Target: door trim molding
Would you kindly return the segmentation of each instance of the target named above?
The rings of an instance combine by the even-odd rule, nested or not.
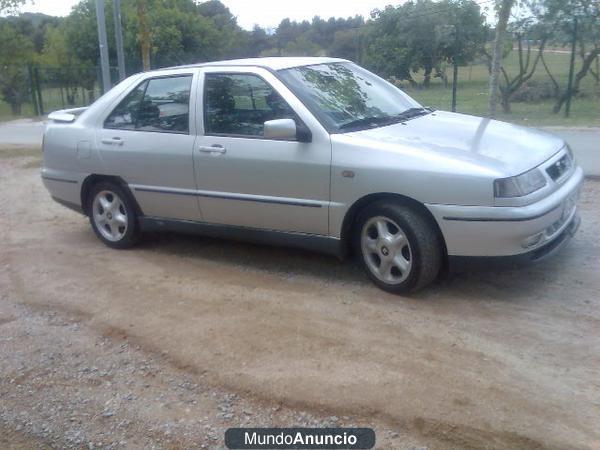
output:
[[[292,198],[261,195],[247,194],[224,192],[175,188],[148,186],[131,184],[129,185],[134,191],[145,192],[153,192],[166,194],[196,196],[199,197],[255,202],[295,206],[317,208],[325,207],[329,206],[329,202]]]

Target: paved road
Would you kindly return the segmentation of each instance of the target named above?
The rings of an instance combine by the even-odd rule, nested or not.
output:
[[[585,171],[586,175],[600,176],[600,128],[584,128],[548,127],[543,130],[557,135],[566,140],[571,146],[579,163]],[[20,120],[0,123],[0,145],[41,145],[43,131],[44,125],[42,121],[37,121],[30,119],[22,119]]]
[[[587,175],[600,176],[600,128],[583,128],[549,127],[544,130],[559,136],[569,143],[574,152],[578,162],[583,168]]]
[[[44,126],[44,122],[31,119],[21,119],[7,122],[0,122],[0,145],[9,145],[30,146],[41,145]]]

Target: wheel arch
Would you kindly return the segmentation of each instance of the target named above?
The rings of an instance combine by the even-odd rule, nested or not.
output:
[[[394,193],[381,192],[366,195],[360,198],[353,203],[346,213],[342,222],[341,235],[341,239],[345,254],[352,251],[352,234],[357,219],[362,211],[367,207],[375,202],[387,200],[397,202],[410,207],[420,212],[431,224],[438,235],[443,245],[443,250],[444,260],[447,260],[447,250],[445,240],[438,223],[432,214],[424,204],[410,197]]]
[[[142,211],[139,205],[125,180],[118,176],[105,175],[101,174],[91,174],[85,178],[82,184],[81,193],[80,192],[82,209],[85,215],[89,215],[88,207],[89,201],[89,195],[92,187],[99,182],[113,182],[123,189],[128,196],[130,201],[133,203],[136,213],[139,217],[143,215]]]

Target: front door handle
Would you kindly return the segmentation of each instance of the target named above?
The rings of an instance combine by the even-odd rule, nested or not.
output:
[[[218,144],[214,144],[216,145],[208,146],[200,146],[199,145],[198,150],[203,153],[216,154],[224,154],[226,153],[226,149],[222,146]]]
[[[104,144],[111,145],[123,145],[123,141],[124,142],[120,137],[115,137],[111,138],[105,138],[100,141]]]

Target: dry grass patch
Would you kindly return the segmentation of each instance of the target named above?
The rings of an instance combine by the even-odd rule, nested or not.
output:
[[[0,145],[0,159],[18,158],[25,157],[37,157],[41,159],[41,150],[39,147],[35,147],[9,144],[11,145]]]

